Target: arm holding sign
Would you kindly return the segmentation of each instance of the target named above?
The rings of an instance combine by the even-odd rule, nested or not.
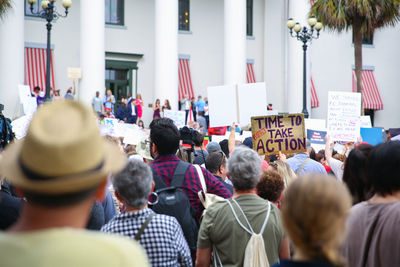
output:
[[[282,161],[282,162],[286,162],[287,158],[285,154],[284,154],[280,151],[279,150],[278,159]]]
[[[325,140],[325,157],[328,162],[329,162],[329,160],[332,156],[332,151],[330,145],[330,136],[327,134],[326,133]]]
[[[333,172],[338,179],[338,180],[342,181],[343,174],[344,168],[344,163],[334,158],[332,158],[332,151],[330,145],[330,136],[327,134],[325,137],[325,154],[326,160],[331,168]]]
[[[228,140],[228,144],[229,152],[230,153],[234,150],[235,146],[235,142],[236,140],[235,138],[236,126],[234,122],[231,126],[231,130],[230,135]]]

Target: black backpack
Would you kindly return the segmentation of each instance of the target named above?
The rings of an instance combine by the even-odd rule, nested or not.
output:
[[[4,117],[4,115],[0,115],[0,151],[6,147],[10,142],[14,140],[15,136],[12,130],[12,128],[11,123],[9,119]]]
[[[199,227],[196,219],[195,218],[195,213],[186,194],[183,192],[182,187],[185,174],[190,165],[189,163],[180,161],[176,168],[171,182],[171,186],[168,187],[153,168],[153,177],[155,184],[154,192],[158,195],[158,202],[153,205],[152,208],[155,213],[168,215],[175,217],[180,224],[189,247],[191,251],[196,251],[197,239]]]

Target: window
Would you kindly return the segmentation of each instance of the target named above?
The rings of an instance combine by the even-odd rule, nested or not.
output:
[[[33,13],[31,12],[30,5],[28,2],[28,0],[25,0],[25,16],[36,17],[40,17],[40,15],[37,15],[38,12],[43,10],[41,6],[41,1],[37,1],[34,5],[33,3]]]
[[[373,37],[374,35],[372,34],[368,36],[363,36],[362,40],[362,44],[365,45],[373,45]],[[354,35],[353,37],[353,45],[354,43]]]
[[[373,34],[372,34],[368,36],[363,36],[362,43],[363,44],[369,45],[373,45]]]
[[[246,17],[246,30],[247,36],[253,36],[253,0],[247,0]]]
[[[124,0],[105,0],[105,22],[106,24],[117,25],[124,25]]]
[[[179,22],[178,20],[179,26],[179,30],[182,31],[190,31],[190,3],[189,1],[191,0],[179,0]]]

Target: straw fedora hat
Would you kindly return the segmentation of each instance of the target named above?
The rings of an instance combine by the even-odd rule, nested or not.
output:
[[[106,178],[109,173],[116,173],[123,169],[126,163],[126,157],[120,152],[119,148],[105,140],[101,135],[93,112],[83,104],[73,101],[58,101],[53,103],[47,103],[41,106],[32,119],[25,138],[7,146],[0,161],[0,177],[4,177],[11,183],[25,190],[39,193],[50,194],[70,193],[77,192],[99,185]]]

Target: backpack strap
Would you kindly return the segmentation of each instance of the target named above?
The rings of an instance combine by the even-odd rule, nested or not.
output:
[[[154,168],[150,168],[152,169],[153,177],[153,179],[155,183],[155,187],[154,190],[155,191],[159,189],[166,188],[167,186],[163,180],[161,178],[157,172]]]
[[[205,181],[204,175],[200,166],[196,164],[194,165],[192,165],[196,168],[199,178],[202,188],[202,189],[205,195],[207,192],[207,187]]]
[[[231,208],[232,211],[237,221],[242,228],[252,235],[252,234],[256,234],[255,233],[248,220],[240,206],[235,199],[232,199],[232,200],[237,206],[241,212],[246,221],[246,222],[250,229],[247,229],[240,221],[232,205],[229,200],[226,200]],[[265,218],[264,222],[262,226],[259,234],[262,234],[264,231],[268,221],[270,214],[271,208],[270,204],[271,205],[269,201],[267,201],[268,203],[268,207],[267,214]]]
[[[310,158],[308,158],[304,160],[302,164],[298,169],[296,172],[297,177],[298,176],[305,166],[308,160],[310,160]]]
[[[180,188],[182,187],[185,175],[185,174],[187,170],[191,164],[180,160],[176,168],[171,182],[171,186],[176,186],[174,187]]]
[[[228,204],[229,205],[236,220],[241,227],[247,232],[248,232],[251,236],[254,232],[251,227],[246,217],[244,216],[248,225],[250,228],[250,230],[243,225],[240,221],[231,203],[228,199],[225,199],[225,200]]]
[[[141,236],[148,225],[155,214],[156,213],[151,213],[146,219],[144,223],[142,225],[138,232],[135,236],[134,239],[137,241],[139,241]]]
[[[268,221],[270,215],[271,209],[271,203],[268,201],[267,200],[268,204],[268,209],[266,217],[263,225],[261,229],[260,234],[263,234],[264,231]]]

